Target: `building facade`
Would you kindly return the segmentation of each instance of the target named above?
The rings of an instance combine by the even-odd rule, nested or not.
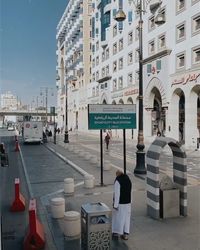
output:
[[[66,119],[66,110],[67,112],[67,124],[69,129],[72,130],[76,129],[83,130],[87,127],[87,86],[91,80],[91,66],[90,68],[91,60],[91,24],[90,22],[91,18],[92,4],[90,0],[85,1],[81,0],[70,0],[57,28],[57,72],[59,77],[57,78],[58,100],[58,126],[65,129]]]
[[[158,5],[159,1],[153,0],[151,1],[143,1],[148,3],[143,14],[143,39],[142,43],[143,51],[143,103],[144,111],[143,115],[144,127],[144,136],[145,140],[152,141],[159,130],[163,135],[172,137],[178,140],[186,146],[196,148],[197,144],[197,140],[200,136],[200,0],[174,0],[172,4],[171,1],[163,0],[161,5]],[[91,31],[92,40],[91,45],[91,82],[85,86],[86,92],[86,103],[123,104],[131,103],[136,104],[138,114],[139,49],[139,34],[138,29],[139,15],[136,11],[136,6],[131,1],[113,0],[92,0]],[[119,8],[122,8],[126,14],[126,20],[122,22],[117,22],[114,18]],[[163,15],[166,21],[161,25],[156,25],[155,20],[158,13]],[[137,130],[127,131],[127,135],[131,138],[137,138]],[[82,119],[81,130],[87,131],[87,121]],[[114,135],[119,135],[121,131],[114,131]],[[79,97],[76,102],[81,102]]]

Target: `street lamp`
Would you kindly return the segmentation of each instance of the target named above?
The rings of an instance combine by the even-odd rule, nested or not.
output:
[[[67,101],[68,95],[68,87],[66,81],[65,83],[65,128],[64,139],[64,143],[69,143],[69,138],[68,123],[68,99]]]
[[[136,157],[136,166],[134,170],[135,175],[136,174],[146,174],[145,161],[145,154],[144,150],[145,146],[144,144],[143,125],[143,34],[142,36],[143,30],[143,22],[142,15],[143,17],[143,12],[145,12],[145,4],[146,6],[152,1],[150,0],[145,0],[147,1],[139,0],[129,0],[133,2],[136,8],[136,11],[139,15],[139,106],[138,135],[138,139]],[[115,20],[119,22],[126,20],[126,16],[121,7],[120,7],[118,12],[116,13]],[[161,9],[159,9],[157,17],[155,19],[155,23],[159,25],[163,24],[165,21],[164,15],[162,14]],[[150,6],[150,10],[155,11],[156,9],[160,8],[161,5],[161,1],[154,1],[154,3]]]
[[[64,143],[69,143],[69,138],[68,123],[68,104],[67,100],[68,94],[67,96],[68,92],[67,88],[67,84],[65,81],[65,126],[64,139]],[[56,81],[60,81],[60,79],[61,79],[59,75],[57,73]],[[61,69],[63,68],[58,68]]]
[[[45,92],[45,96],[46,110],[46,127],[48,124],[48,96],[50,89],[52,93],[51,95],[53,96],[53,88],[47,87],[41,87],[40,91],[40,95],[43,96],[43,90]]]

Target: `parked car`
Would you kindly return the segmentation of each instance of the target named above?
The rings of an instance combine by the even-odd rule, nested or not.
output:
[[[8,126],[8,131],[14,131],[15,130],[14,126],[10,125],[12,126]]]

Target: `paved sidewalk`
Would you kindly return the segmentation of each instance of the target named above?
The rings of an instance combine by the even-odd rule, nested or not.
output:
[[[133,199],[131,222],[131,232],[128,241],[118,240],[112,240],[112,250],[116,249],[155,250],[172,250],[200,250],[200,186],[192,186],[188,187],[188,217],[180,217],[171,219],[155,220],[146,216],[146,183],[144,177],[140,178],[134,176],[132,173],[128,172],[133,184],[133,190],[132,195]],[[41,198],[41,200],[46,209],[48,216],[48,222],[54,238],[57,245],[57,249],[80,250],[80,240],[76,239],[64,239],[63,232],[63,219],[56,220],[51,218],[49,202],[51,198],[59,196],[60,197],[64,197],[66,201],[66,211],[70,210],[81,211],[81,206],[86,203],[91,202],[103,202],[112,208],[112,195],[113,184],[115,177],[116,168],[112,167],[110,171],[104,171],[104,186],[100,186],[100,169],[97,164],[91,163],[91,160],[85,160],[84,156],[79,156],[81,155],[79,150],[86,150],[80,146],[82,145],[75,142],[75,140],[70,140],[70,144],[65,144],[59,141],[56,145],[50,142],[46,144],[47,147],[65,161],[72,165],[78,171],[83,174],[83,179],[78,182],[75,188],[75,192],[73,196],[65,196],[62,189],[58,191]],[[85,172],[94,175],[95,179],[95,188],[91,189],[84,188],[83,181]],[[62,178],[68,178],[66,176]]]

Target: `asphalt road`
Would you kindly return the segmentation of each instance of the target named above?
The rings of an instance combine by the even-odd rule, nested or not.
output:
[[[0,130],[0,142],[4,142],[6,150],[9,156],[9,167],[0,169],[1,172],[0,177],[0,198],[1,204],[2,226],[2,234],[3,250],[18,250],[22,249],[23,241],[27,231],[28,225],[28,206],[30,198],[36,198],[37,202],[37,214],[40,220],[43,224],[45,228],[46,240],[46,245],[45,250],[55,250],[55,243],[50,232],[49,231],[48,224],[44,208],[41,203],[41,198],[53,192],[63,189],[63,184],[64,178],[73,177],[76,183],[80,182],[83,177],[71,167],[65,163],[43,145],[25,145],[20,142],[21,150],[21,157],[19,152],[15,152],[15,148],[14,131],[9,131],[5,130]],[[15,213],[10,212],[10,208],[14,199],[14,179],[20,177],[20,191],[26,199],[26,211]]]

